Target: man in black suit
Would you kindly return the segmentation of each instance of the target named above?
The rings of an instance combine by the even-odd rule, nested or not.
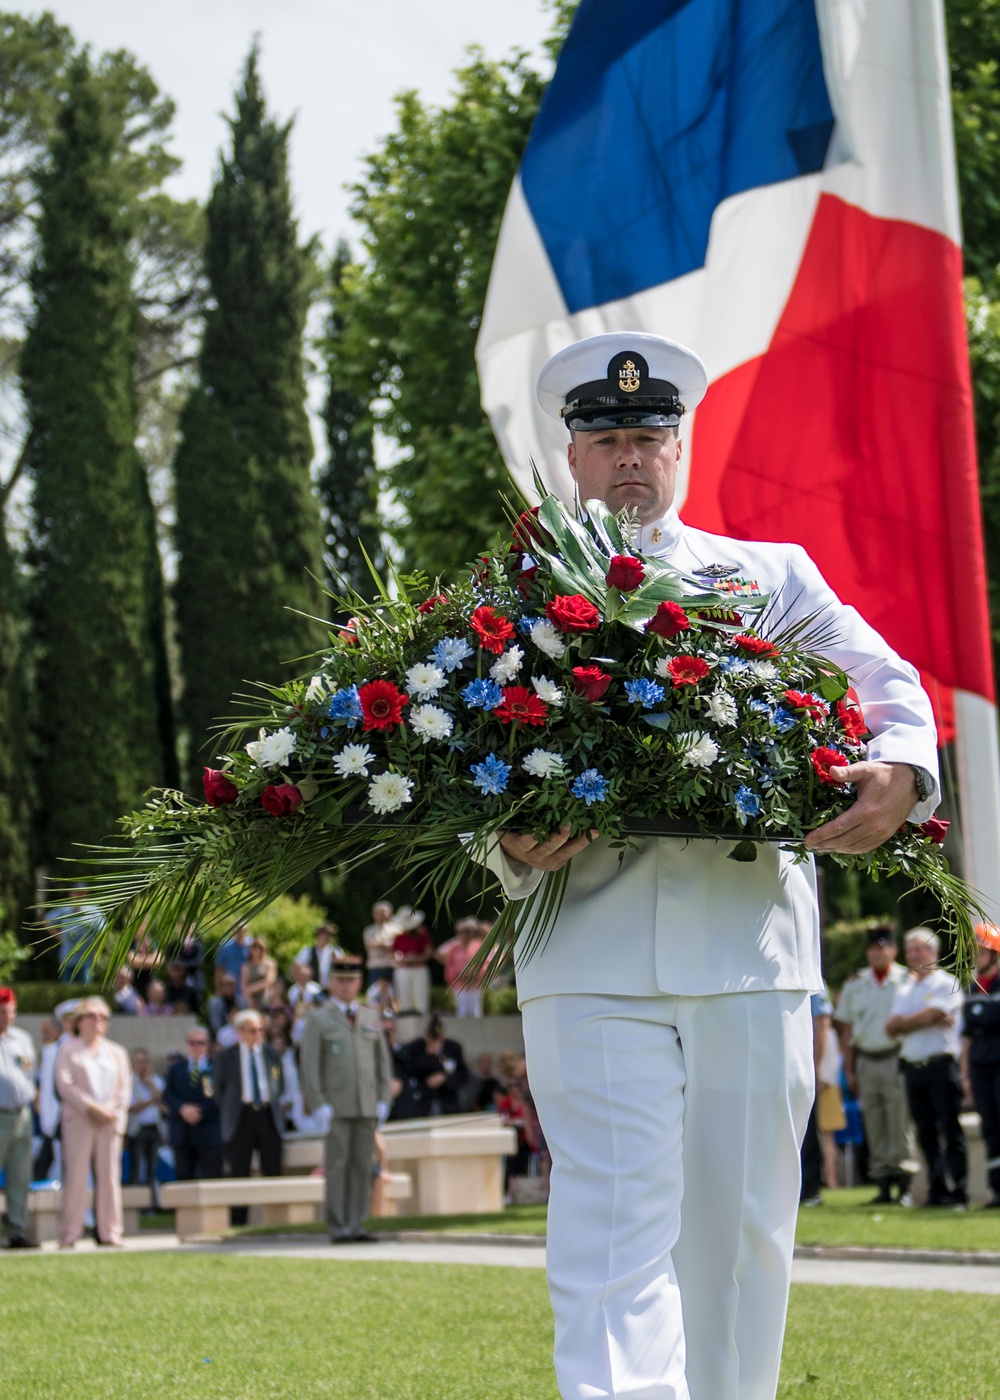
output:
[[[166,1073],[163,1099],[168,1111],[170,1143],[174,1151],[177,1179],[216,1178],[222,1176],[222,1147],[219,1110],[213,1079],[213,1066],[208,1056],[209,1036],[204,1028],[196,1025],[186,1037],[186,1055],[177,1059]]]
[[[233,1019],[240,1042],[221,1051],[217,1057],[215,1081],[220,1110],[223,1147],[230,1174],[234,1177],[249,1177],[254,1149],[259,1155],[262,1176],[280,1176],[282,1168],[282,1146],[281,1131],[283,1124],[281,1101],[284,1090],[281,1058],[275,1049],[264,1043],[263,1017],[256,1010],[244,1010]],[[234,1225],[246,1224],[247,1207],[232,1207],[231,1217]]]

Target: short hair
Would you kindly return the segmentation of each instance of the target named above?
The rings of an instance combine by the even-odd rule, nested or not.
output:
[[[919,942],[931,947],[936,957],[940,949],[940,940],[937,934],[922,925],[908,930],[904,937],[904,945]]]
[[[232,1024],[237,1031],[241,1030],[245,1026],[252,1024],[256,1026],[263,1027],[263,1018],[259,1012],[253,1009],[246,1009],[239,1012],[234,1016]]]

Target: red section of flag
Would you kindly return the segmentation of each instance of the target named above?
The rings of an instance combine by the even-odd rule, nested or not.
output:
[[[944,690],[955,686],[994,699],[983,546],[961,281],[961,250],[944,236],[920,226],[875,218],[826,194],[820,199],[797,278],[767,354],[713,382],[694,426],[692,484],[681,514],[688,524],[739,538],[796,542],[804,545],[838,595],[860,611],[904,657],[937,681],[939,714],[949,728]]]

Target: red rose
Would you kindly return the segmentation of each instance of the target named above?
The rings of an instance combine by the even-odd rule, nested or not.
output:
[[[827,716],[828,708],[823,701],[810,693],[804,693],[789,689],[784,692],[784,698],[788,704],[794,708],[806,710],[812,719],[821,720]]]
[[[239,791],[237,787],[222,771],[204,767],[203,772],[203,786],[205,798],[209,805],[216,807],[229,805],[236,801]]]
[[[810,757],[815,771],[821,782],[839,786],[830,773],[831,768],[843,768],[847,766],[848,760],[844,754],[831,747],[821,747],[813,750]]]
[[[861,709],[843,700],[836,702],[835,712],[840,725],[847,737],[853,740],[861,740],[867,731],[867,727]]]
[[[503,702],[492,713],[504,723],[515,723],[521,725],[541,725],[546,722],[548,711],[547,706],[533,690],[519,686],[503,687]]]
[[[376,680],[360,687],[358,693],[363,715],[363,730],[390,730],[394,725],[402,724],[402,708],[408,701],[408,697],[400,692],[393,683],[383,680]]]
[[[669,639],[690,628],[690,621],[685,610],[676,603],[668,601],[660,604],[652,618],[645,625],[645,631]]]
[[[281,784],[267,786],[261,795],[261,804],[272,815],[276,817],[284,817],[293,814],[302,803],[302,795],[298,787],[292,784]]]
[[[418,613],[423,614],[429,614],[439,604],[443,604],[447,602],[447,595],[441,594],[426,599],[418,605]]]
[[[629,592],[638,587],[645,579],[645,570],[643,564],[637,559],[630,556],[616,555],[611,559],[610,566],[606,575],[606,581],[609,587],[613,587],[623,592]]]
[[[772,643],[762,638],[749,634],[743,633],[733,637],[733,644],[745,654],[760,658],[776,658],[779,654],[778,648]]]
[[[918,830],[935,844],[942,845],[950,825],[949,821],[936,818],[931,818],[919,826]]]
[[[686,684],[695,685],[708,674],[710,669],[707,663],[701,658],[694,656],[684,655],[672,658],[668,663],[667,670],[675,688]]]
[[[493,608],[484,605],[475,609],[470,619],[470,626],[479,638],[479,647],[499,656],[503,652],[505,642],[515,636],[515,629],[506,616],[496,612]]]
[[[546,605],[546,614],[550,622],[562,633],[579,633],[595,629],[600,625],[600,614],[597,608],[588,600],[581,595],[559,595]]]
[[[585,667],[578,666],[573,668],[572,673],[574,689],[581,698],[591,702],[599,701],[603,697],[609,686],[612,679],[611,675],[603,671],[600,667],[594,665]]]

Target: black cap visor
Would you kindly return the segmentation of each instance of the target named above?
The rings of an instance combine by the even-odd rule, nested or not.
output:
[[[639,403],[634,401],[623,403],[610,403],[579,402],[567,405],[562,411],[564,422],[571,431],[589,432],[642,427],[666,428],[679,426],[683,408],[677,401],[670,402],[658,401]]]

